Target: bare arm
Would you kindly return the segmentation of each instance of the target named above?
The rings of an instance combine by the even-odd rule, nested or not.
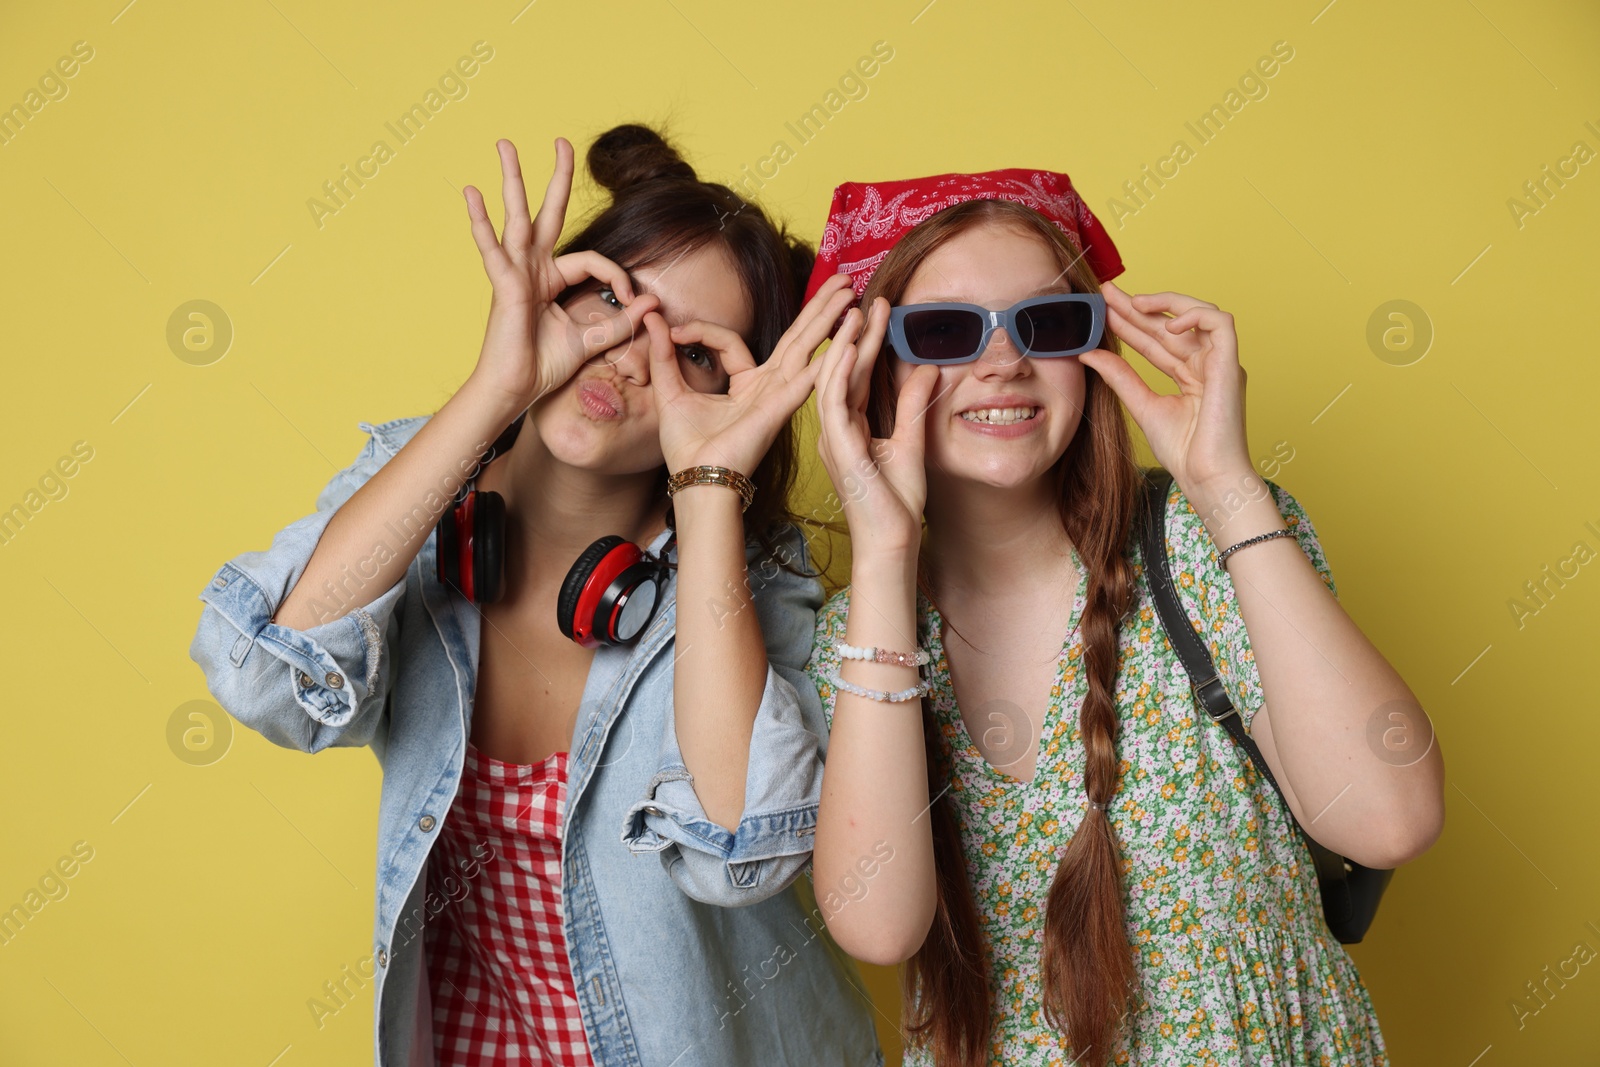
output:
[[[674,673],[675,722],[679,747],[707,817],[730,831],[737,831],[743,811],[754,718],[765,687],[769,665],[747,575],[740,497],[736,492],[718,485],[701,485],[682,490],[673,498],[679,542],[678,593],[679,608],[675,639],[678,657]]]
[[[920,701],[881,702],[839,689],[835,699],[813,865],[816,885],[839,885],[852,875],[858,862],[886,843],[894,859],[880,868],[867,895],[826,918],[831,933],[842,948],[861,961],[888,966],[905,961],[920,948],[932,923],[936,901],[928,776]],[[848,644],[911,651],[917,634],[915,578],[916,553],[914,549],[884,558],[853,556],[846,638]],[[844,659],[839,674],[844,680],[869,689],[897,691],[918,683],[916,668]]]
[[[302,631],[326,623],[370,603],[402,578],[442,513],[447,509],[456,490],[476,472],[477,462],[517,413],[513,406],[470,379],[389,462],[364,483],[329,521],[303,573],[271,621]]]
[[[1257,711],[1251,732],[1302,825],[1323,845],[1367,866],[1390,868],[1421,854],[1436,839],[1443,825],[1442,757],[1436,743],[1415,763],[1405,767],[1385,760],[1368,745],[1371,718],[1399,708],[1411,727],[1431,733],[1419,703],[1401,678],[1341,608],[1299,546],[1280,538],[1243,548],[1226,562],[1271,712]],[[1219,549],[1285,525],[1270,492],[1255,492],[1261,484],[1249,458],[1244,419],[1245,372],[1239,360],[1233,317],[1212,304],[1176,292],[1130,295],[1107,281],[1108,323],[1119,337],[1180,386],[1178,395],[1158,395],[1118,355],[1101,349],[1076,357],[1105,377],[1136,419],[1156,454],[1203,517]],[[1241,489],[1251,498],[1239,508],[1231,505]]]
[[[676,739],[706,817],[736,833],[744,812],[753,728],[769,678],[769,660],[748,581],[741,496],[721,485],[697,485],[683,489],[673,497],[679,548],[674,696]],[[835,276],[819,290],[759,367],[735,331],[699,320],[670,330],[658,313],[643,318],[651,339],[651,374],[660,414],[663,455],[673,473],[701,465],[727,467],[748,477],[764,458],[778,432],[810,394],[821,365],[810,358],[853,296],[846,275]],[[700,393],[689,389],[678,368],[674,345],[699,342],[715,351],[731,378],[727,394]]]
[[[879,869],[869,893],[826,918],[831,933],[843,949],[860,960],[882,965],[901,963],[919,950],[931,926],[936,905],[935,872],[923,722],[918,701],[883,702],[840,690],[836,693],[813,858],[814,882],[819,886],[844,885],[862,859],[887,844],[894,859]],[[916,566],[926,491],[922,415],[938,377],[937,367],[918,367],[901,386],[894,437],[872,440],[865,414],[869,378],[887,327],[889,304],[880,298],[869,311],[859,349],[853,340],[863,321],[856,310],[827,354],[818,387],[819,451],[845,508],[852,539],[852,574],[846,642],[907,652],[916,648]],[[898,691],[917,684],[920,674],[912,667],[848,660],[841,663],[840,678],[868,689]]]
[[[1295,817],[1321,844],[1366,866],[1393,868],[1423,853],[1441,833],[1443,817],[1443,763],[1439,745],[1414,693],[1328,590],[1317,570],[1292,538],[1279,538],[1240,549],[1226,562],[1267,701],[1251,720],[1250,732],[1286,793]],[[1248,493],[1242,506],[1228,507],[1226,492],[1198,490],[1194,504],[1219,548],[1286,526],[1270,492]],[[1380,719],[1377,736],[1390,729],[1410,730],[1417,754],[1388,758],[1381,744],[1374,748],[1369,728],[1375,716]],[[1251,470],[1218,483],[1232,488],[1262,482]]]

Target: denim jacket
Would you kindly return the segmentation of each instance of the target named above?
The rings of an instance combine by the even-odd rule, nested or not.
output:
[[[636,644],[598,649],[586,680],[572,741],[563,828],[562,913],[571,972],[593,1058],[602,1067],[882,1064],[869,1005],[853,963],[829,941],[816,906],[804,902],[796,879],[809,868],[827,732],[819,697],[805,674],[821,585],[758,559],[754,544],[747,550],[754,601],[770,662],[755,724],[742,820],[732,834],[704,814],[676,741],[673,685],[676,571],[655,617]],[[431,1012],[422,929],[446,900],[428,892],[424,865],[461,780],[477,675],[481,618],[474,606],[435,578],[436,536],[432,530],[403,578],[362,609],[303,631],[271,622],[336,510],[427,421],[423,416],[361,426],[370,438],[354,463],[333,477],[310,514],[279,531],[268,550],[243,553],[220,567],[200,594],[204,606],[190,650],[215,698],[230,714],[277,745],[313,754],[332,746],[370,746],[382,765],[372,960],[359,969],[374,971],[376,1067],[433,1065]],[[810,569],[804,538],[790,527],[786,557]],[[665,531],[648,548],[658,552],[668,539]]]

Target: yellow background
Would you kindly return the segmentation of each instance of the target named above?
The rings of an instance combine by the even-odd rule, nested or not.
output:
[[[1448,826],[1436,848],[1397,875],[1368,942],[1354,949],[1397,1064],[1594,1063],[1600,967],[1592,963],[1533,1002],[1524,986],[1600,940],[1594,803],[1598,706],[1591,684],[1600,577],[1585,565],[1519,627],[1507,602],[1582,542],[1600,550],[1600,481],[1593,467],[1595,257],[1600,163],[1590,162],[1520,227],[1506,203],[1581,140],[1600,151],[1595,8],[1485,0],[1383,6],[1350,0],[1218,5],[813,2],[786,10],[732,2],[331,5],[285,0],[230,5],[111,1],[94,5],[10,5],[0,20],[0,106],[19,100],[81,39],[94,55],[0,152],[0,313],[7,388],[0,449],[0,508],[18,503],[78,440],[94,455],[0,552],[6,680],[0,909],[18,902],[80,840],[94,856],[0,953],[0,1064],[314,1064],[366,1063],[371,1053],[371,990],[317,1029],[305,1001],[368,951],[379,767],[364,750],[296,756],[239,727],[224,757],[204,767],[178,760],[166,736],[175,709],[209,694],[187,654],[203,584],[222,562],[311,510],[317,489],[363,445],[357,424],[434,411],[471,369],[490,297],[459,190],[476,183],[499,216],[495,138],[518,144],[533,188],[542,188],[558,133],[579,148],[616,121],[665,121],[703,177],[734,178],[785,139],[797,152],[759,192],[763,203],[815,240],[836,182],[1021,165],[1067,170],[1096,212],[1182,137],[1195,155],[1114,235],[1129,266],[1124,288],[1192,292],[1235,314],[1249,380],[1252,454],[1287,441],[1295,457],[1273,477],[1304,502],[1324,541],[1346,608],[1406,677],[1436,721],[1448,763]],[[305,204],[480,39],[495,50],[467,87],[319,230]],[[169,315],[196,298],[221,306],[236,332],[226,357],[206,367],[180,362],[165,340]],[[1380,360],[1365,340],[1369,316],[1396,298],[1420,305],[1436,335],[1421,361]],[[895,54],[805,147],[785,130],[881,39]],[[1185,130],[1280,40],[1295,54],[1206,146]],[[897,1048],[891,973],[875,972],[885,1042]],[[827,488],[808,446],[811,503]],[[581,186],[571,218],[595,201]]]

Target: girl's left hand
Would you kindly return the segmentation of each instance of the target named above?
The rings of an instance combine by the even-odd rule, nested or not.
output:
[[[1187,493],[1233,484],[1253,470],[1248,451],[1244,410],[1245,372],[1240,363],[1233,317],[1213,304],[1180,293],[1129,294],[1108,281],[1101,286],[1107,302],[1107,328],[1180,386],[1177,395],[1161,395],[1150,388],[1124,358],[1101,348],[1077,357],[1100,374],[1123,401],[1147,438],[1158,462],[1173,474],[1175,481]]]
[[[811,393],[822,362],[810,358],[855,296],[846,274],[831,277],[805,306],[764,363],[758,365],[741,338],[730,329],[698,319],[673,328],[654,310],[642,319],[650,337],[651,381],[655,392],[663,454],[670,473],[703,464],[727,467],[751,477],[779,432]],[[676,346],[696,343],[713,350],[730,379],[727,393],[700,393],[688,386],[679,367]]]

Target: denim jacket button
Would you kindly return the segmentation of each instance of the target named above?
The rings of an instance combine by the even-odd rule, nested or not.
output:
[[[425,832],[430,832],[436,824],[434,818],[430,815],[425,815],[420,818],[418,825],[420,829]]]
[[[380,967],[386,967],[388,957],[386,951],[380,948],[377,956]]]
[[[215,578],[212,584],[214,588],[220,590],[226,587],[228,583],[228,578],[220,576]]]
[[[298,681],[302,688],[308,688],[312,687],[314,683],[312,678],[303,670],[298,673]]]
[[[335,689],[340,689],[344,686],[344,681],[341,675],[336,672],[329,672],[325,677],[325,681],[328,687]]]

